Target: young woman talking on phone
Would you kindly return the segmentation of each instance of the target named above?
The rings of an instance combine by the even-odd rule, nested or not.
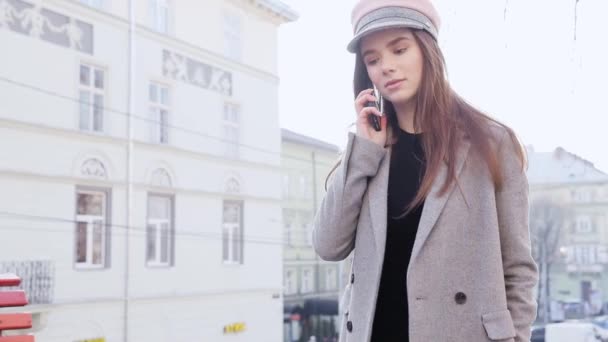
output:
[[[340,261],[354,252],[352,268],[342,302],[344,314],[339,341],[366,342],[434,342],[529,341],[531,325],[537,315],[533,292],[537,280],[537,269],[531,254],[528,221],[528,186],[525,171],[525,155],[513,130],[491,118],[464,101],[450,86],[446,79],[444,60],[437,42],[440,19],[430,0],[359,0],[352,12],[354,35],[347,49],[356,55],[354,82],[356,133],[349,133],[346,148],[339,163],[329,175],[326,194],[315,217],[313,236],[315,250],[325,260]],[[381,110],[367,103],[381,102]],[[376,128],[371,120],[380,119]]]

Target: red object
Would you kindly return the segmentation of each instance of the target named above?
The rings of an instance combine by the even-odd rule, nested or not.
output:
[[[21,335],[19,336],[4,336],[0,337],[0,342],[35,342],[34,336],[32,335]]]
[[[21,329],[28,329],[32,327],[32,315],[28,313],[18,313],[14,314],[0,314],[0,330]]]
[[[21,290],[14,290],[12,291],[0,291],[0,307],[11,307],[24,306],[28,304],[26,296],[25,291]]]
[[[2,336],[2,330],[27,329],[31,328],[33,324],[32,319],[32,315],[28,313],[13,313],[11,314],[0,314],[0,342],[35,342],[34,335]],[[0,307],[16,307],[28,305],[28,301],[24,290],[12,290],[10,291],[0,291]],[[13,274],[0,274],[0,287],[11,287],[21,285],[21,279]]]
[[[13,274],[0,274],[0,286],[16,286],[20,285],[21,281],[21,279],[15,275]]]

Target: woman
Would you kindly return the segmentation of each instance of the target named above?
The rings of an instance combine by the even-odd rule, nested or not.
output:
[[[354,251],[352,270],[342,301],[344,316],[340,337],[340,341],[423,342],[528,341],[536,312],[533,290],[537,282],[537,268],[531,256],[528,222],[528,188],[523,150],[512,130],[469,105],[451,89],[445,77],[444,59],[437,43],[439,16],[429,0],[360,0],[353,10],[352,19],[355,34],[347,49],[356,54],[354,82],[357,133],[349,133],[347,146],[341,160],[330,174],[327,191],[315,218],[313,237],[315,250],[324,260],[341,261]],[[380,127],[376,131],[369,115],[378,116]],[[371,101],[381,101],[381,110],[365,105]],[[379,98],[375,96],[370,83],[378,90]]]

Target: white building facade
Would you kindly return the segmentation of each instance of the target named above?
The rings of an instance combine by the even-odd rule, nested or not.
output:
[[[151,0],[118,1],[114,0],[0,0],[0,91],[3,95],[0,112],[0,272],[15,272],[21,276],[30,299],[37,341],[282,341],[282,257],[280,137],[278,118],[276,50],[278,25],[297,19],[295,13],[277,1],[209,0],[202,2]]]

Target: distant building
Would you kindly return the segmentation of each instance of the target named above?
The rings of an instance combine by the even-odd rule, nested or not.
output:
[[[282,152],[281,165],[282,169],[284,249],[284,310],[285,314],[284,341],[306,341],[313,334],[319,342],[325,337],[337,336],[338,328],[338,299],[340,286],[339,271],[339,264],[322,261],[316,254],[312,246],[312,233],[313,219],[317,209],[325,194],[325,180],[329,172],[338,160],[338,147],[288,130],[282,129]]]
[[[608,300],[608,175],[594,166],[591,162],[561,148],[549,153],[538,153],[529,147],[528,152],[529,162],[528,177],[530,185],[530,201],[533,209],[535,201],[548,199],[561,208],[564,219],[559,236],[559,242],[554,255],[548,257],[552,264],[549,276],[550,294],[552,300],[589,302],[591,312],[596,312],[601,309],[602,304]]]

